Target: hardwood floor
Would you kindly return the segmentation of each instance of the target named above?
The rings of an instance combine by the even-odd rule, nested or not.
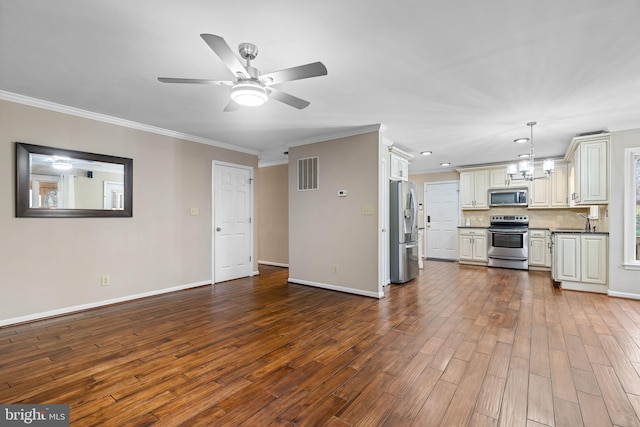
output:
[[[428,261],[419,278],[407,284],[387,287],[386,298],[379,300],[286,283],[287,269],[262,267],[260,276],[144,299],[62,317],[0,329],[0,403],[69,403],[72,426],[119,425],[205,426],[220,425],[433,426],[575,426],[640,425],[640,302],[552,288],[548,273],[495,269]]]

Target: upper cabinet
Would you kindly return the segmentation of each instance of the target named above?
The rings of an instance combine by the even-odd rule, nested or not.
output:
[[[569,162],[569,202],[571,206],[580,205],[608,204],[609,151],[610,133],[599,134],[574,138],[565,156],[565,161]]]
[[[488,180],[489,174],[487,170],[469,170],[460,172],[460,186],[461,208],[465,210],[470,209],[488,209]]]
[[[537,179],[529,183],[529,200],[528,204],[529,208],[564,208],[568,207],[567,189],[567,164],[563,163],[556,163],[554,171],[548,179],[545,179],[542,163],[536,163],[534,171],[534,175]]]
[[[407,153],[392,146],[389,148],[390,154],[390,179],[397,181],[408,181],[409,173],[409,161],[414,157]]]
[[[556,163],[554,172],[551,177],[550,188],[551,195],[550,200],[550,207],[557,208],[564,208],[569,206],[568,193],[568,165],[565,163],[560,164]]]
[[[498,167],[500,168],[489,169],[489,188],[507,188],[513,185],[513,181],[509,178],[506,167]]]

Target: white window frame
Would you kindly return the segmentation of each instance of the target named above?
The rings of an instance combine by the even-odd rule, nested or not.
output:
[[[634,147],[625,149],[624,158],[625,162],[624,175],[624,224],[623,228],[624,236],[624,268],[631,270],[640,270],[640,260],[636,259],[636,197],[636,166],[637,162],[640,158],[640,147]]]

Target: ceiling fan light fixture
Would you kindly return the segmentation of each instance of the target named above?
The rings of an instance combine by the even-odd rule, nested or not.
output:
[[[60,161],[54,161],[56,162],[52,163],[52,167],[59,170],[68,170],[72,169],[72,164],[68,162]]]
[[[242,106],[262,106],[268,99],[268,97],[266,89],[258,83],[250,81],[241,81],[233,86],[231,90],[231,97],[233,101]]]

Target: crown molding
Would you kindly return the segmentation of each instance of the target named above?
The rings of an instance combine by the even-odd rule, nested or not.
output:
[[[255,155],[259,155],[258,151],[210,139],[161,128],[119,118],[76,108],[5,91],[0,90],[0,100],[3,100],[61,113],[106,123],[137,130],[208,145],[243,153]]]
[[[287,164],[289,163],[288,159],[281,159],[283,160],[265,161],[264,162],[259,160],[258,167],[259,168],[274,166]]]
[[[380,132],[384,125],[380,124],[376,124],[372,125],[358,126],[331,133],[327,133],[301,140],[291,144],[287,144],[287,147],[294,147],[306,145],[319,142],[323,142],[337,139],[365,134],[377,131]]]

